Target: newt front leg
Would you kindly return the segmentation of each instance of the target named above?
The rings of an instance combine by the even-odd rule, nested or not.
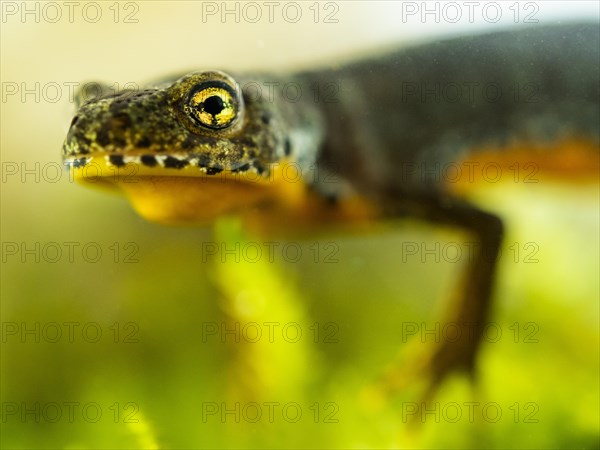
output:
[[[486,212],[462,200],[442,195],[413,195],[402,192],[390,192],[385,213],[388,217],[408,216],[418,218],[432,223],[460,228],[472,234],[477,239],[461,281],[456,290],[458,297],[452,309],[443,320],[442,324],[453,323],[453,339],[444,340],[432,353],[423,354],[421,360],[414,362],[408,361],[409,368],[397,368],[386,375],[377,386],[384,396],[389,397],[413,380],[406,379],[407,373],[425,377],[430,381],[422,400],[430,399],[443,381],[453,372],[464,372],[474,379],[476,375],[476,356],[483,337],[483,332],[490,313],[491,301],[496,266],[503,237],[503,223],[497,216]]]

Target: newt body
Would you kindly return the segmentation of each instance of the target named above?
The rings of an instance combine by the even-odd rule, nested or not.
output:
[[[270,219],[288,217],[283,226],[306,222],[316,226],[331,221],[398,217],[407,215],[468,230],[480,240],[481,248],[470,263],[455,319],[474,328],[475,335],[480,337],[489,307],[496,258],[504,232],[500,219],[461,200],[439,171],[485,152],[511,162],[517,153],[519,160],[543,162],[564,159],[565,150],[577,155],[572,166],[563,168],[573,177],[585,172],[597,178],[600,112],[599,29],[595,24],[574,24],[470,36],[427,44],[336,68],[279,76],[264,74],[229,75],[218,71],[196,72],[151,86],[140,92],[105,93],[83,102],[71,126],[63,148],[64,161],[82,182],[88,181],[86,170],[94,165],[93,180],[124,189],[139,212],[150,219],[169,223],[207,221],[221,214],[257,212]],[[435,387],[450,371],[462,369],[472,372],[479,339],[460,340],[443,344],[427,363]],[[283,86],[292,82],[294,91],[275,89],[271,93],[269,86]],[[132,172],[133,184],[122,177]]]

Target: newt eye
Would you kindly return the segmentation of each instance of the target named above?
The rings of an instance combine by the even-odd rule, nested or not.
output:
[[[212,129],[219,130],[231,126],[235,121],[238,115],[240,103],[236,92],[229,86],[225,83],[220,81],[210,81],[200,83],[192,88],[188,97],[186,110],[191,118],[199,125]]]

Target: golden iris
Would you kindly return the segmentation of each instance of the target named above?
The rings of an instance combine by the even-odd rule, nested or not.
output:
[[[223,87],[214,85],[197,90],[191,97],[190,101],[192,109],[192,113],[199,122],[203,125],[210,128],[220,129],[229,126],[235,120],[237,113],[237,103],[232,92]]]

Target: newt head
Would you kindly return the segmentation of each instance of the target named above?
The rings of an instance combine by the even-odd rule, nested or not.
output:
[[[137,211],[147,219],[164,222],[190,222],[206,221],[224,213],[233,212],[268,200],[278,189],[273,189],[281,179],[278,168],[287,162],[293,162],[286,123],[279,104],[262,97],[244,97],[239,84],[228,74],[218,71],[205,71],[188,74],[172,82],[147,89],[112,92],[108,86],[95,84],[97,95],[82,100],[63,145],[63,160],[75,179],[83,184],[120,189],[127,195]]]

